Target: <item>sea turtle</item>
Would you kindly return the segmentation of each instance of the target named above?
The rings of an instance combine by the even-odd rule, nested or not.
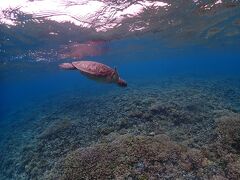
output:
[[[116,68],[113,69],[108,66],[104,64],[92,61],[74,61],[76,62],[68,63],[63,63],[59,65],[61,68],[69,70],[78,70],[84,75],[91,79],[103,82],[111,83],[115,83],[122,87],[126,87],[127,85],[127,83],[119,77],[119,75]]]

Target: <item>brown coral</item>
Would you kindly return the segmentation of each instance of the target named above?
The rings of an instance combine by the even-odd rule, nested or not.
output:
[[[145,136],[136,136],[124,135],[126,136],[121,136],[109,144],[105,143],[101,143],[87,148],[79,149],[69,154],[68,155],[53,172],[50,179],[114,179],[112,178],[123,179],[129,177],[141,179],[158,178],[165,178],[170,175],[173,178],[192,176],[197,176],[197,171],[200,172],[202,168],[207,165],[206,160],[199,150],[188,149],[173,142],[167,137],[163,135],[153,136],[155,137]]]
[[[221,117],[218,123],[217,130],[218,137],[220,142],[224,147],[225,148],[232,152],[240,153],[240,114],[237,114],[233,113],[233,114],[226,116]]]

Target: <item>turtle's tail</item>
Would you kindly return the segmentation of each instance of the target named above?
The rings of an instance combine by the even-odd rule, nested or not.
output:
[[[74,67],[72,63],[63,63],[59,65],[60,68],[68,70],[74,70],[77,68],[75,67]]]

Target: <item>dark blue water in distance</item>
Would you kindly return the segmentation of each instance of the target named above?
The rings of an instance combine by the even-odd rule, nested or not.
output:
[[[219,50],[215,49],[211,49],[201,46],[191,48],[191,47],[180,49],[168,49],[165,47],[159,47],[157,43],[155,46],[159,48],[159,52],[153,52],[153,50],[146,47],[143,52],[134,53],[134,51],[127,51],[123,53],[117,53],[118,49],[110,49],[117,52],[115,54],[107,54],[94,58],[88,58],[91,60],[102,62],[112,67],[116,66],[121,74],[122,77],[125,78],[128,83],[128,88],[133,88],[136,84],[140,89],[142,84],[152,84],[161,82],[161,79],[170,77],[193,78],[230,78],[237,79],[240,77],[240,73],[239,69],[240,65],[238,53],[239,49],[235,47],[228,49],[220,48]],[[1,78],[2,83],[1,94],[1,99],[3,99],[1,109],[3,114],[8,112],[7,109],[14,109],[32,101],[37,101],[50,95],[59,94],[76,89],[84,94],[104,94],[108,91],[120,88],[114,85],[109,85],[97,83],[94,81],[90,81],[84,77],[77,71],[72,71],[68,72],[61,70],[59,70],[56,63],[41,63],[41,67],[36,63],[30,63],[30,66],[34,66],[35,70],[24,70],[24,66],[19,69],[7,69],[9,75]],[[125,41],[118,40],[119,46],[124,46]],[[152,41],[151,47],[157,42]],[[110,42],[108,46],[112,46]]]
[[[240,179],[240,30],[239,25],[240,19],[239,2],[231,1],[191,1],[179,2],[169,1],[163,12],[157,1],[140,1],[144,9],[123,19],[117,16],[103,26],[104,30],[98,30],[98,26],[108,14],[106,9],[98,14],[99,18],[89,19],[91,27],[50,19],[48,17],[62,16],[53,12],[40,10],[30,13],[25,9],[7,9],[1,12],[0,37],[0,149],[0,179],[103,179]],[[127,82],[127,87],[120,87],[113,83],[102,83],[89,79],[76,70],[65,70],[58,67],[60,63],[84,60],[96,61],[117,69],[121,78]],[[123,9],[119,12],[138,2],[119,1],[102,1],[106,7],[111,6],[117,12],[117,5]],[[65,4],[67,8],[74,6],[82,6],[81,1],[73,1],[77,4]],[[108,29],[107,25],[115,21],[120,24]],[[10,19],[15,25],[7,24],[12,12],[15,18]],[[37,1],[28,1],[30,8]],[[91,4],[91,8],[99,6]],[[133,10],[138,10],[136,5]],[[4,8],[4,4],[0,4]]]

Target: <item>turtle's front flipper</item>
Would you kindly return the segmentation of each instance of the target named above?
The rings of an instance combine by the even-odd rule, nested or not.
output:
[[[59,65],[60,68],[68,70],[74,70],[77,68],[73,66],[72,63],[63,63]]]

